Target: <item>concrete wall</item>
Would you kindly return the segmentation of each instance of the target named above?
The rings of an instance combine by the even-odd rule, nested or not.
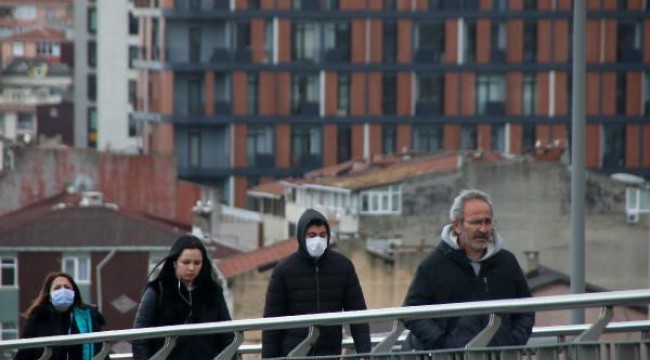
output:
[[[444,175],[438,175],[411,181],[404,185],[404,214],[400,216],[390,216],[362,217],[360,228],[362,234],[371,237],[401,237],[404,244],[434,246],[438,244],[440,231],[444,224],[448,223],[448,211],[454,197],[460,189],[475,187],[490,193],[493,199],[497,229],[504,239],[504,247],[514,253],[522,265],[524,260],[523,252],[527,250],[539,251],[541,264],[569,274],[571,256],[570,187],[569,169],[561,163],[537,163],[529,161],[516,161],[507,163],[466,163],[460,172]],[[590,172],[587,177],[586,198],[586,280],[611,290],[647,288],[649,241],[648,218],[642,216],[638,225],[627,225],[624,212],[625,198],[625,185]]]

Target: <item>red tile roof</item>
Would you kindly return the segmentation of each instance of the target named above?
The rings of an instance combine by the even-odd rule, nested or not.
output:
[[[298,243],[295,237],[287,240],[275,243],[269,246],[249,252],[231,256],[218,260],[216,264],[223,276],[228,279],[238,276],[257,269],[263,266],[272,264],[286,257],[297,250]]]
[[[20,33],[3,39],[3,41],[32,41],[30,42],[43,41],[60,42],[66,40],[65,33],[64,31],[58,29],[42,26],[40,26],[32,30]]]
[[[272,182],[267,182],[254,187],[248,190],[248,194],[251,196],[260,197],[264,197],[279,198],[283,195],[284,191],[284,186],[281,182],[277,181],[270,181]]]

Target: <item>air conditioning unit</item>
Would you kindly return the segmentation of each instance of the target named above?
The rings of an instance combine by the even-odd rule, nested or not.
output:
[[[630,214],[626,214],[626,220],[628,224],[637,224],[639,221],[639,214],[637,213],[628,213]]]

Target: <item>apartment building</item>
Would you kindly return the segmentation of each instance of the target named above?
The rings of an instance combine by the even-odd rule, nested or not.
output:
[[[75,42],[75,99],[74,103],[75,121],[75,146],[95,148],[102,150],[132,153],[138,152],[141,146],[136,136],[136,125],[131,119],[135,97],[137,74],[132,65],[138,51],[138,22],[131,14],[132,0],[122,0],[101,1],[93,0],[75,0],[74,20]]]
[[[135,0],[142,33],[143,56],[136,62],[139,73],[136,119],[140,123],[146,151],[176,153],[180,177],[217,186],[232,205],[246,206],[246,189],[268,179],[302,175],[305,171],[349,160],[409,150],[432,153],[444,150],[475,149],[495,150],[517,155],[548,145],[570,146],[572,75],[572,1],[566,0],[157,0]],[[650,175],[650,73],[650,25],[648,0],[588,0],[587,43],[587,92],[586,165],[605,172],[627,172]]]

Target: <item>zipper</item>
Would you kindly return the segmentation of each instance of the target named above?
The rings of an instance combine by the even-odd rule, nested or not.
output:
[[[483,279],[483,281],[485,289],[485,293],[488,294],[489,294],[489,289],[488,280],[486,276],[484,276]]]
[[[317,264],[315,268],[316,286],[316,298],[317,312],[320,312],[320,294],[319,275],[319,267]]]

